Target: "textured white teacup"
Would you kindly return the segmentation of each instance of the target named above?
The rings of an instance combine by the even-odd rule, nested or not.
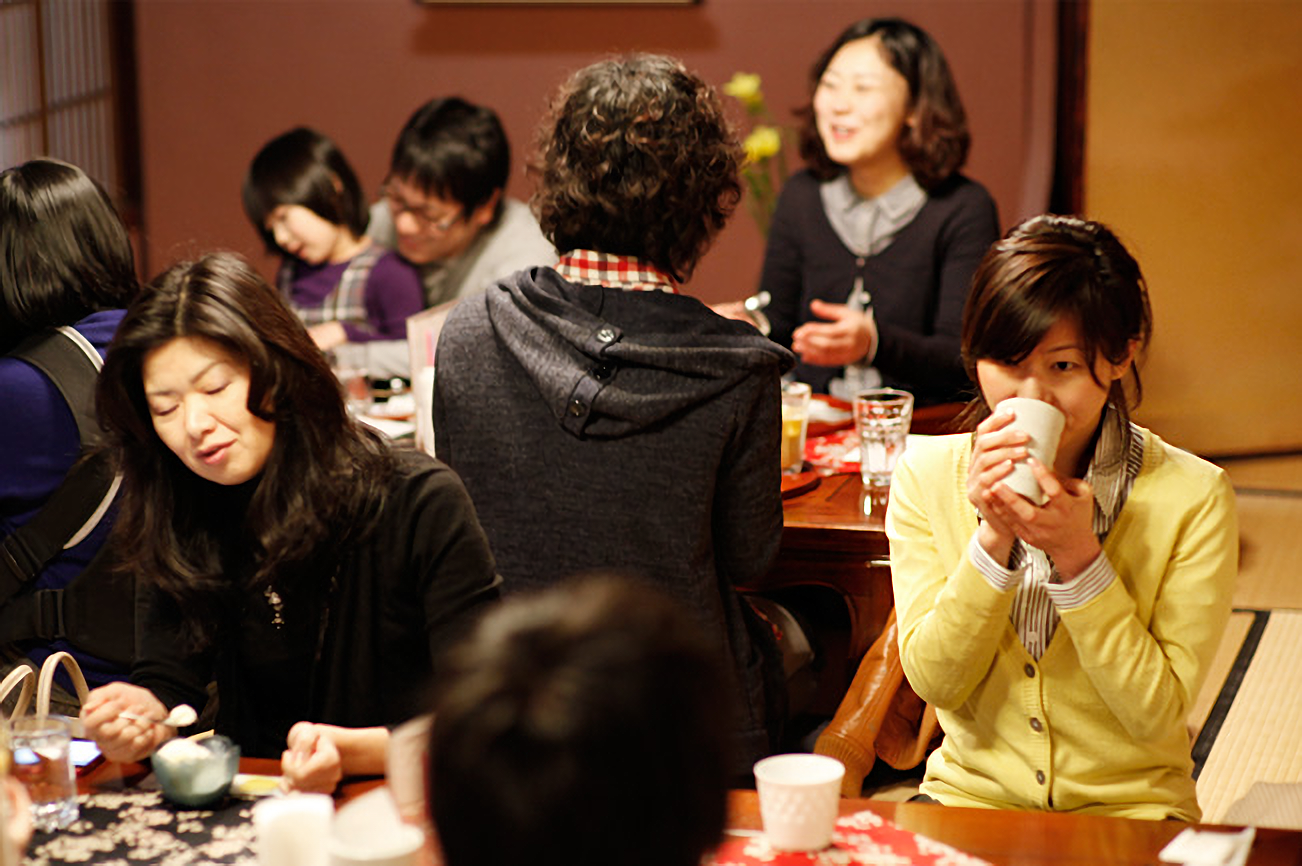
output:
[[[255,830],[257,855],[260,866],[327,866],[328,858],[327,846],[334,809],[333,798],[324,794],[294,794],[286,797],[262,800],[254,806],[252,818]]]
[[[755,763],[754,770],[765,837],[774,849],[792,851],[810,851],[821,850],[830,844],[837,816],[841,781],[844,774],[844,765],[836,759],[821,755],[799,753],[772,756]]]
[[[1012,414],[1015,418],[1008,428],[1026,432],[1032,438],[1025,444],[1029,454],[1047,468],[1053,467],[1065,419],[1064,413],[1049,403],[1029,398],[1014,397],[1003,400],[996,406],[995,414]],[[1011,489],[1038,505],[1044,504],[1044,495],[1028,461],[1023,460],[1014,463],[1012,472],[1001,480]]]
[[[420,827],[405,823],[390,790],[383,786],[354,799],[338,810],[330,833],[328,866],[418,866],[422,861],[425,845],[425,835]]]

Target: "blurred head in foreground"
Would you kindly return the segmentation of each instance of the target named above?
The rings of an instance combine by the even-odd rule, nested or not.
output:
[[[614,859],[627,866],[694,866],[722,835],[726,806],[727,721],[724,676],[693,619],[673,601],[646,586],[609,577],[588,578],[532,595],[519,595],[493,610],[453,653],[437,694],[430,749],[430,809],[448,866],[521,866],[561,854],[568,866],[604,866]]]

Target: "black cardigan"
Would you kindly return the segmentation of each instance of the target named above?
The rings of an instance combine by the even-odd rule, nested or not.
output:
[[[284,599],[281,626],[272,623],[274,609],[260,593],[241,600],[215,647],[188,654],[176,602],[155,588],[142,591],[139,657],[132,671],[132,681],[151,690],[167,707],[182,702],[203,707],[206,685],[215,677],[219,700],[217,731],[231,736],[247,756],[280,757],[289,727],[300,719],[349,727],[395,725],[425,710],[437,654],[466,627],[479,606],[498,597],[498,581],[485,537],[463,485],[452,471],[423,453],[399,451],[399,465],[376,530],[334,563],[323,563],[311,592]]]
[[[983,186],[957,174],[929,193],[927,202],[911,223],[904,227],[886,249],[866,260],[863,271],[879,333],[879,346],[873,364],[881,372],[886,385],[910,390],[922,404],[960,399],[970,386],[960,360],[960,331],[963,310],[976,267],[989,246],[999,237],[997,207]],[[823,210],[819,181],[806,170],[791,177],[782,190],[770,230],[760,286],[773,297],[766,312],[772,324],[771,338],[789,348],[794,328],[814,318],[808,308],[812,299],[845,304],[858,271],[855,255],[841,242]],[[840,375],[840,369],[800,364],[796,369],[796,378],[825,393],[830,380]]]

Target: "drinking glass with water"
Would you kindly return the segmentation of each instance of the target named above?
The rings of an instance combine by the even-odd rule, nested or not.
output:
[[[47,832],[68,827],[78,817],[77,790],[71,752],[72,733],[70,723],[65,717],[51,716],[20,717],[10,722],[10,741],[13,758],[13,775],[25,785],[30,798],[33,823],[37,830]]]
[[[899,458],[905,449],[914,405],[914,398],[911,393],[897,389],[882,388],[861,391],[856,394],[853,407],[856,430],[860,440],[860,456],[862,484],[872,487],[885,487],[890,484],[891,476]]]

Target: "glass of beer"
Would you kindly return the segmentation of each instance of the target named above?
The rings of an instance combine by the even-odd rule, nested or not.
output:
[[[797,473],[802,471],[804,463],[804,450],[811,397],[811,387],[804,383],[792,382],[783,384],[782,393],[782,419],[781,456],[782,472],[787,473]]]

